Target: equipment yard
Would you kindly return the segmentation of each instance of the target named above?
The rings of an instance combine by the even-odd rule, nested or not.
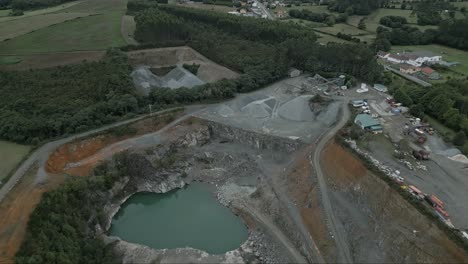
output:
[[[460,151],[444,141],[441,136],[428,125],[415,118],[410,116],[404,106],[391,107],[394,102],[388,100],[389,95],[372,90],[361,96],[362,100],[367,98],[372,114],[377,116],[383,128],[383,135],[374,135],[368,134],[357,141],[357,146],[365,153],[393,171],[398,171],[398,177],[404,180],[404,186],[414,185],[425,194],[436,196],[444,202],[446,211],[450,217],[451,223],[458,229],[462,230],[467,229],[468,217],[466,213],[468,208],[465,202],[468,198],[468,166],[465,155],[461,155]],[[427,154],[429,160],[419,160],[413,155],[421,151]],[[391,111],[391,109],[399,109],[402,111]]]

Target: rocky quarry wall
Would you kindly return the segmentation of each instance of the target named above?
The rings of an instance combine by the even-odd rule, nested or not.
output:
[[[259,149],[269,150],[276,151],[281,151],[289,153],[295,152],[299,149],[305,145],[298,139],[285,138],[243,129],[208,120],[204,120],[208,126],[210,130],[210,134],[215,137],[223,138],[227,140],[234,141]]]

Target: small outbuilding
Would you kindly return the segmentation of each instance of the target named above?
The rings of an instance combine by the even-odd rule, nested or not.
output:
[[[384,130],[383,129],[379,121],[374,118],[370,115],[366,114],[358,114],[355,119],[354,123],[360,127],[364,130],[373,132],[374,133],[380,133]]]
[[[388,91],[387,87],[385,85],[381,84],[374,84],[373,88],[378,91],[380,92],[384,92],[384,93]]]

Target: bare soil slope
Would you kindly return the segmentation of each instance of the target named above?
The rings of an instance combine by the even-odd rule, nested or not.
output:
[[[466,253],[455,245],[436,225],[420,213],[382,180],[368,171],[357,158],[333,142],[326,149],[322,160],[327,176],[333,202],[337,211],[337,216],[345,227],[353,255],[353,260],[360,263],[393,262],[419,263],[423,262],[442,263],[468,263],[468,257]]]

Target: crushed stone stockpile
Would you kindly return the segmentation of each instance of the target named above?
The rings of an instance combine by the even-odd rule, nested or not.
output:
[[[224,104],[218,107],[216,111],[220,116],[225,117],[230,117],[234,115],[235,114],[234,110],[230,107]]]
[[[278,112],[281,117],[288,120],[303,122],[306,121],[313,121],[315,118],[314,114],[311,111],[309,105],[309,99],[313,96],[309,95],[303,95],[305,96],[300,96],[293,99],[287,102],[280,107]]]
[[[241,109],[242,113],[251,117],[256,118],[266,118],[271,116],[272,111],[271,107],[267,105],[264,101],[255,101],[248,104]]]
[[[149,66],[140,66],[131,73],[131,76],[135,85],[144,95],[148,95],[152,87],[165,87],[175,89],[182,87],[192,88],[196,86],[206,84],[196,76],[182,67],[178,66],[162,77],[157,76],[151,72]]]

